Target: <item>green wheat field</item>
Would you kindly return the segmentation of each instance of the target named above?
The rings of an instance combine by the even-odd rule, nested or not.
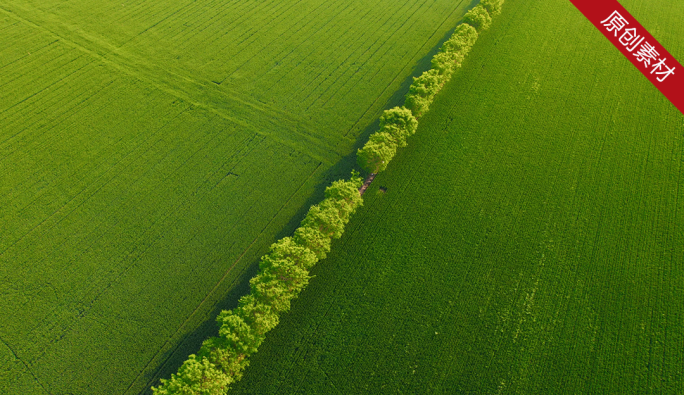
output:
[[[453,0],[0,0],[0,395],[151,394],[150,386],[171,375],[205,338],[218,332],[214,319],[220,310],[236,306],[268,245],[291,233],[332,180],[347,177],[383,110],[402,104],[412,78],[430,67],[430,58],[477,1]],[[263,342],[232,394],[684,394],[684,197],[684,116],[567,0],[506,0],[502,10],[421,120],[417,132],[364,194],[365,201],[329,254],[311,271],[315,277]],[[673,0],[623,0],[623,4],[675,58],[684,60],[684,2]]]

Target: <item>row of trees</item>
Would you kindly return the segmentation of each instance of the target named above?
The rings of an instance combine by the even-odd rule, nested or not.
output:
[[[272,245],[269,253],[261,258],[257,275],[250,280],[251,292],[240,299],[236,309],[221,312],[217,318],[220,327],[218,336],[205,340],[199,352],[190,356],[169,380],[162,379],[160,387],[152,388],[155,395],[222,395],[226,393],[230,385],[240,379],[249,362],[248,357],[256,351],[265,338],[266,333],[278,324],[280,314],[289,311],[291,302],[307,285],[310,279],[309,270],[330,251],[331,240],[341,237],[350,217],[362,204],[362,198],[358,192],[364,181],[357,172],[352,172],[351,180],[338,180],[326,189],[324,199],[320,204],[312,206],[293,237],[285,237]]]
[[[439,52],[431,59],[432,68],[413,80],[405,100],[405,106],[386,110],[380,119],[380,130],[370,136],[369,141],[357,153],[357,164],[368,173],[376,173],[384,171],[396,153],[397,148],[406,146],[406,138],[416,132],[418,123],[417,119],[427,112],[435,96],[450,79],[454,71],[461,66],[462,62],[478,38],[478,34],[489,28],[491,21],[491,15],[496,15],[500,13],[503,0],[482,0],[480,4],[467,12],[463,19],[463,23],[458,26],[452,35],[442,46]]]
[[[371,135],[368,141],[363,148],[358,150],[357,155],[357,161],[361,168],[370,173],[376,173],[384,170],[395,154],[398,147],[405,147],[407,144],[407,139],[410,135],[414,134],[419,123],[410,110],[404,107],[396,107],[389,110],[386,110],[380,118],[380,127],[379,131]]]
[[[248,357],[257,351],[267,333],[279,323],[279,315],[289,311],[292,300],[307,286],[310,279],[309,270],[330,251],[332,239],[340,238],[351,216],[363,203],[359,191],[363,181],[358,172],[352,172],[352,179],[336,181],[326,189],[324,199],[320,204],[312,206],[292,237],[285,237],[272,245],[268,254],[261,258],[257,275],[250,280],[251,293],[240,299],[236,309],[221,312],[217,318],[220,327],[218,336],[205,340],[199,352],[190,356],[170,379],[162,379],[160,387],[152,388],[155,395],[225,395],[231,384],[239,380],[249,363]],[[440,51],[432,60],[432,69],[415,78],[406,97],[405,107],[396,107],[384,112],[380,119],[380,130],[372,135],[367,143],[357,154],[358,163],[366,171],[373,174],[384,170],[398,148],[407,146],[407,138],[416,132],[419,117],[427,111],[436,94],[460,65],[478,37],[478,33],[488,28],[491,22],[491,16],[499,13],[504,0],[482,0],[480,4],[468,12],[450,39],[445,42]]]

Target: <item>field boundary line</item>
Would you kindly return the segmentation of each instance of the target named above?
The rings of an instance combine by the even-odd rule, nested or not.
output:
[[[63,43],[92,57],[106,65],[143,82],[163,92],[204,110],[217,115],[224,119],[251,130],[259,134],[270,138],[298,152],[304,152],[313,159],[330,165],[334,159],[329,159],[322,153],[334,153],[339,159],[345,154],[340,151],[339,144],[343,139],[327,143],[320,139],[314,138],[315,134],[304,119],[295,117],[291,114],[237,97],[219,91],[220,95],[227,99],[246,105],[259,112],[262,116],[274,112],[284,116],[287,122],[297,122],[297,128],[289,127],[287,129],[289,138],[283,138],[281,135],[263,130],[242,119],[238,118],[215,106],[196,100],[186,92],[172,87],[156,80],[146,73],[131,70],[131,65],[112,59],[101,54],[36,23],[21,16],[12,11],[0,6],[0,11],[21,22],[45,32],[58,39]],[[208,89],[212,89],[196,80],[161,69],[178,79],[182,79]],[[276,118],[269,115],[269,120],[277,124],[284,124]],[[308,133],[303,133],[297,130],[301,129]],[[304,144],[301,147],[295,143]]]
[[[12,347],[0,336],[0,340],[7,348],[12,353],[16,360],[20,361],[25,367],[26,369],[31,375],[35,381],[47,394],[52,395],[52,393],[48,390],[47,389],[31,369],[29,365],[21,358],[18,355]]]
[[[124,392],[124,394],[128,393],[133,385],[136,383],[148,367],[166,345],[170,344],[171,341],[194,316],[206,302],[216,291],[236,265],[241,261],[244,256],[261,237],[266,230],[280,213],[292,200],[320,168],[323,163],[319,163],[307,178],[282,206],[263,228],[250,244],[225,272],[213,288],[203,299],[181,324],[177,329],[158,350],[127,388]],[[161,363],[151,379],[149,380],[144,388],[148,389],[158,377],[157,374],[174,354],[179,347],[185,342],[179,341],[167,358]]]

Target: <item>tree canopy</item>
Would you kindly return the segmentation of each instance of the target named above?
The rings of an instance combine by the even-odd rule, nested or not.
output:
[[[489,28],[492,20],[486,8],[481,5],[478,5],[467,12],[464,16],[463,21],[477,29],[477,31],[481,33]]]

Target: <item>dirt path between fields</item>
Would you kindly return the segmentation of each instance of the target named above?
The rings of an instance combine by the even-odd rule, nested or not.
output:
[[[359,190],[360,195],[362,196],[366,190],[370,185],[374,179],[376,177],[377,173],[371,173],[366,179],[363,184],[363,185]]]

